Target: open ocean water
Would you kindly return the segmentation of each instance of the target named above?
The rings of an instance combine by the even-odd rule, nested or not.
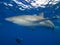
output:
[[[17,5],[15,2],[12,3],[11,0],[0,0],[0,45],[60,45],[60,19],[55,20],[51,20],[54,24],[56,28],[55,27],[53,31],[52,29],[42,26],[43,27],[40,26],[36,27],[38,26],[30,28],[28,27],[23,26],[15,24],[11,22],[6,21],[5,18],[14,16],[25,15],[31,15],[36,14],[37,15],[42,12],[44,13],[44,17],[47,17],[52,18],[52,17],[57,15],[60,16],[60,2],[56,3],[58,4],[52,5],[47,4],[45,8],[40,7],[36,8],[27,9],[23,10],[24,11],[17,9],[20,7],[18,6]],[[10,3],[10,2],[14,5],[13,6],[9,5],[11,6],[7,5],[9,6],[6,5]],[[25,0],[20,0],[22,2]]]

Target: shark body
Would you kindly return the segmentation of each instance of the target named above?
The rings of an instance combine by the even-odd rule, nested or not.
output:
[[[44,18],[43,14],[44,15],[42,12],[39,16],[33,15],[27,15],[17,16],[5,18],[5,20],[12,22],[19,25],[28,26],[45,26],[49,27],[54,28],[55,26],[51,20],[52,19],[57,19],[55,18]]]

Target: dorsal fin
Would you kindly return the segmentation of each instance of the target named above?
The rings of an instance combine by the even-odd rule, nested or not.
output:
[[[44,16],[43,12],[39,14],[40,17],[44,17]]]

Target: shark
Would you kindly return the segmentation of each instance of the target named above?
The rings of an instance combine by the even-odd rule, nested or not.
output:
[[[52,29],[56,27],[55,26],[53,22],[51,20],[57,19],[57,17],[50,18],[46,18],[44,17],[44,13],[40,13],[39,15],[22,15],[9,17],[5,18],[6,21],[12,22],[19,25],[31,27],[36,26],[44,26],[52,28]]]

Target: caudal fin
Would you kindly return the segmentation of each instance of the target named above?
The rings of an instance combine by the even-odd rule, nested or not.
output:
[[[60,19],[60,16],[54,16],[53,19]]]

